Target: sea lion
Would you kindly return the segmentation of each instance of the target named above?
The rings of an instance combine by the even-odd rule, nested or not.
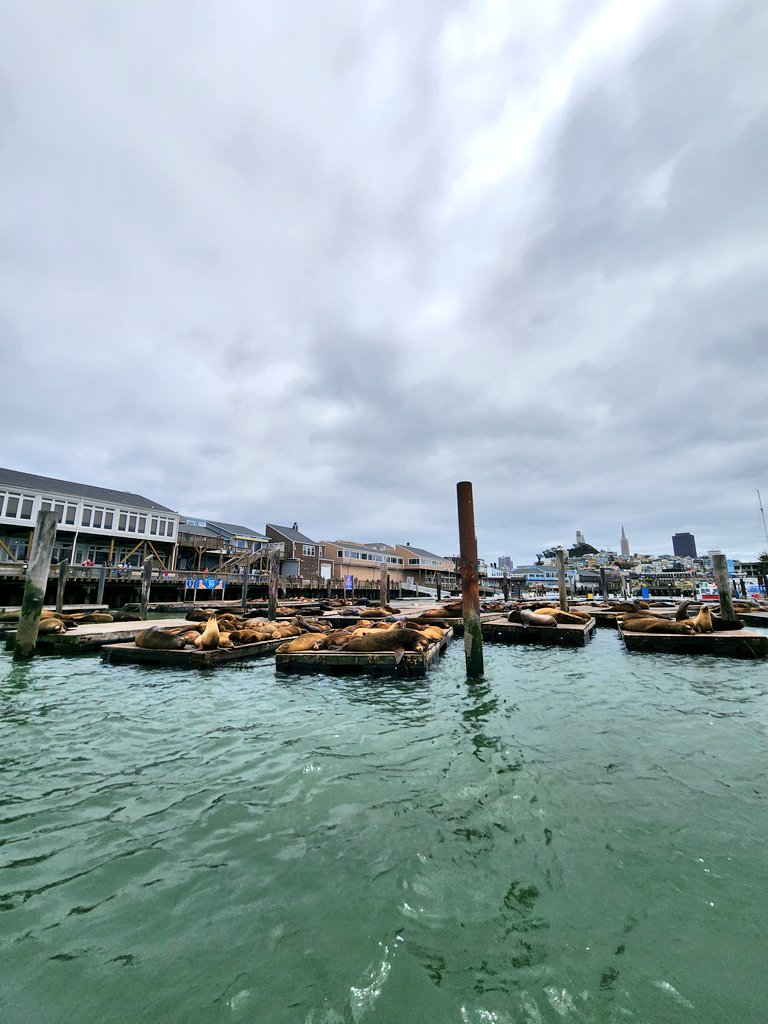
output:
[[[521,618],[523,625],[527,626],[553,628],[557,628],[557,620],[550,615],[537,613],[528,609],[521,609]]]
[[[112,615],[108,613],[101,613],[96,612],[92,613],[79,613],[72,616],[77,625],[96,624],[110,623],[114,621]]]
[[[202,650],[212,650],[218,648],[220,633],[216,613],[210,615],[204,630],[194,641],[195,647]]]
[[[350,652],[373,653],[377,652],[418,651],[429,646],[429,642],[420,632],[404,628],[396,629],[370,631],[364,635],[355,637],[346,644],[345,650]]]
[[[183,648],[187,641],[187,633],[161,626],[153,626],[136,634],[134,642],[137,647],[145,649],[158,650],[178,650]]]
[[[559,608],[553,607],[545,607],[535,609],[535,615],[548,614],[557,621],[555,622],[566,624],[584,624],[589,620],[590,616],[584,613],[565,611]]]
[[[693,599],[687,599],[680,602],[677,607],[675,617],[675,621],[682,621],[688,619],[688,609]]]
[[[60,634],[66,631],[67,627],[64,622],[54,617],[48,617],[39,619],[38,628],[38,635]]]
[[[141,621],[140,615],[131,612],[127,612],[120,610],[112,610],[111,608],[109,613],[112,617],[112,620],[116,622],[124,622]]]
[[[207,621],[214,610],[207,608],[194,608],[189,610],[185,617],[188,621]]]
[[[692,625],[687,622],[680,622],[667,620],[652,616],[626,616],[621,623],[622,629],[629,632],[652,633],[675,634],[694,635],[695,631]]]
[[[276,653],[297,653],[318,650],[322,649],[327,646],[327,636],[315,633],[307,633],[294,638],[280,645],[277,649]]]
[[[509,613],[507,617],[507,621],[516,624],[523,624],[522,615],[522,610],[519,608],[513,608]]]
[[[706,632],[713,632],[712,620],[710,607],[703,604],[695,618],[683,620],[692,625],[695,632],[699,633]]]

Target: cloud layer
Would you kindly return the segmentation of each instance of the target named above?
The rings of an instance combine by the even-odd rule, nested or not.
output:
[[[763,49],[768,13],[756,0],[515,4],[418,0],[407,5],[326,3],[17,4],[5,13],[0,84],[0,343],[6,383],[2,465],[140,492],[186,513],[250,524],[296,520],[316,538],[404,541],[449,554],[457,549],[455,482],[473,480],[480,554],[512,553],[517,562],[581,529],[595,546],[617,546],[622,523],[635,551],[668,551],[677,530],[695,532],[699,546],[749,557],[766,546],[755,491],[767,487],[766,409],[768,75]]]

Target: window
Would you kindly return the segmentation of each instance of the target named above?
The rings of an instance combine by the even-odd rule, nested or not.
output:
[[[83,509],[81,522],[83,526],[90,526],[91,522],[91,518],[93,510],[91,506],[84,506]]]
[[[146,530],[147,516],[138,516],[138,531],[143,533],[147,531]]]
[[[157,535],[158,529],[158,521],[156,517],[152,517],[150,523],[150,533],[153,535]]]
[[[165,536],[166,532],[166,520],[159,520],[159,536]]]
[[[51,511],[53,508],[53,502],[46,500],[41,501],[41,511]]]
[[[33,504],[33,498],[22,498],[20,518],[25,519],[31,519]]]
[[[324,546],[320,544],[318,551],[320,557],[324,557]]]
[[[105,511],[104,516],[104,529],[112,529],[113,525],[113,521],[114,513],[111,511]]]
[[[67,504],[66,509],[66,514],[65,521],[67,525],[74,525],[76,518],[77,505],[72,504]]]
[[[308,545],[306,544],[302,546],[302,554],[305,556],[314,556],[315,552],[315,545]]]
[[[421,559],[417,558],[411,558],[407,561],[409,565],[419,565]]]
[[[57,517],[57,521],[60,525],[63,521],[64,515],[64,503],[56,503],[54,507]]]
[[[94,509],[92,527],[101,529],[102,525],[103,509]]]
[[[9,495],[8,497],[6,511],[6,516],[11,517],[16,517],[18,512],[19,498],[17,495]]]
[[[129,532],[136,532],[137,522],[137,515],[130,515],[129,520],[129,524],[128,528]]]
[[[338,558],[342,558],[344,555],[344,553],[342,549],[338,549],[340,550],[337,550],[337,556]]]
[[[127,514],[122,512],[119,515],[118,529],[121,531],[125,531],[127,528]]]

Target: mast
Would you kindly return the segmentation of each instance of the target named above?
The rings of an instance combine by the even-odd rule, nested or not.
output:
[[[766,543],[766,551],[768,551],[768,529],[766,526],[766,522],[764,510],[762,504],[760,493],[758,488],[757,492],[760,511],[764,535]]]

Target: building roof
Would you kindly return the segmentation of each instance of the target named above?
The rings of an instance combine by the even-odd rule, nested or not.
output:
[[[138,494],[105,488],[27,473],[4,468],[0,468],[0,486],[16,488],[20,490],[64,495],[106,502],[112,504],[175,514],[173,510]]]
[[[246,526],[225,523],[223,522],[208,520],[209,527],[210,526],[230,534],[236,538],[255,540],[263,542],[268,542],[269,538],[258,531]]]
[[[298,530],[291,527],[282,526],[270,523],[266,523],[266,529],[272,529],[288,539],[297,543],[315,545],[317,542],[300,533]]]
[[[407,545],[400,545],[400,547],[408,550],[419,556],[422,556],[443,561],[448,561],[449,559],[426,550]]]

